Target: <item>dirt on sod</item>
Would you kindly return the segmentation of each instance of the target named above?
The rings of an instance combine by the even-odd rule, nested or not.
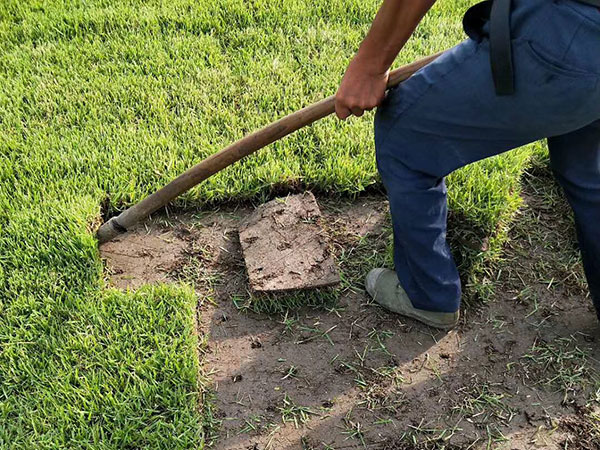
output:
[[[187,214],[158,219],[102,249],[112,283],[119,287],[136,287],[144,283],[172,280],[192,283],[197,289],[199,332],[208,335],[209,345],[201,365],[206,373],[211,372],[220,426],[214,429],[214,449],[424,449],[431,448],[462,449],[599,448],[600,386],[597,376],[600,369],[600,328],[586,292],[568,209],[551,181],[542,171],[525,184],[524,203],[513,226],[502,261],[490,268],[487,281],[494,284],[494,295],[485,302],[465,308],[460,326],[448,334],[391,314],[370,303],[361,286],[363,277],[371,266],[381,264],[389,248],[389,220],[384,197],[362,197],[352,203],[318,199],[342,273],[343,285],[339,290],[277,297],[251,298],[236,228],[253,211],[251,207],[226,208],[195,215]],[[327,306],[294,306],[323,303]]]

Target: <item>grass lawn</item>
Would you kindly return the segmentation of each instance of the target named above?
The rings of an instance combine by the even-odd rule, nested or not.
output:
[[[113,212],[136,202],[200,160],[248,132],[334,92],[345,67],[369,25],[379,2],[374,0],[160,0],[3,0],[0,5],[0,448],[202,448],[203,428],[211,415],[202,399],[204,382],[198,377],[198,352],[202,339],[193,333],[195,297],[189,286],[148,287],[134,293],[107,289],[92,231],[103,211]],[[353,195],[380,183],[376,173],[372,137],[372,115],[343,124],[331,118],[301,131],[221,173],[179,199],[177,205],[191,208],[230,199],[263,198],[288,185],[301,185],[334,195]],[[518,178],[526,163],[528,151],[519,151],[478,164],[451,176],[452,214],[480,235],[497,237],[518,203]],[[471,1],[440,1],[399,58],[398,64],[450,47],[462,38],[460,17]],[[469,261],[478,261],[480,252],[475,249]]]

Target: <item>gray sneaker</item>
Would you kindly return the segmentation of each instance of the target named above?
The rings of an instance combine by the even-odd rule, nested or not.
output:
[[[396,273],[392,270],[380,268],[377,268],[370,271],[366,278],[365,284],[367,292],[372,296],[375,302],[387,309],[393,312],[415,319],[432,327],[445,330],[453,328],[458,323],[459,317],[459,312],[452,313],[440,312],[435,312],[414,308],[406,293],[399,283]]]

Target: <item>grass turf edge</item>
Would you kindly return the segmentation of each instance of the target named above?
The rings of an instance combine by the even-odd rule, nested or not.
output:
[[[45,340],[40,339],[39,329],[31,328],[13,336],[4,336],[0,361],[3,378],[0,400],[0,443],[3,448],[58,448],[75,446],[79,448],[203,448],[205,439],[210,433],[210,420],[203,421],[211,412],[210,395],[206,388],[207,380],[199,366],[198,352],[202,346],[195,333],[194,313],[197,300],[190,288],[163,286],[145,286],[134,293],[108,289],[96,298],[92,296],[75,299],[63,313],[45,317]],[[60,304],[50,305],[50,299],[46,299],[49,308],[62,309]],[[13,314],[4,320],[17,320],[17,315]],[[23,342],[28,330],[29,338]]]

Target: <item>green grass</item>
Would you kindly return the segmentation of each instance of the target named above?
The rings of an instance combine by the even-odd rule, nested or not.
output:
[[[3,0],[0,4],[0,448],[202,448],[203,429],[211,415],[201,400],[203,385],[197,375],[199,341],[193,333],[194,296],[187,290],[174,287],[144,289],[136,294],[107,291],[92,230],[105,206],[109,213],[131,205],[201,159],[252,130],[334,92],[345,66],[367,29],[379,2],[374,0],[188,0],[152,1],[130,0]],[[215,176],[177,201],[178,206],[194,207],[233,198],[265,197],[291,183],[338,195],[353,195],[378,182],[373,154],[371,114],[344,124],[330,118],[302,131]],[[488,161],[456,174],[451,179],[451,206],[454,214],[486,235],[495,235],[516,207],[519,175],[528,157],[522,152]],[[471,1],[440,1],[399,58],[400,64],[448,47],[462,39],[460,16]]]
[[[0,397],[0,447],[5,448],[194,448],[202,438],[201,424],[196,413],[200,406],[198,392],[198,359],[194,357],[195,341],[192,334],[195,296],[189,292],[165,287],[143,288],[133,296],[110,290],[100,297],[91,293],[88,297],[65,294],[61,299],[57,294],[37,300],[34,295],[22,296],[3,308],[2,356],[2,391]]]

